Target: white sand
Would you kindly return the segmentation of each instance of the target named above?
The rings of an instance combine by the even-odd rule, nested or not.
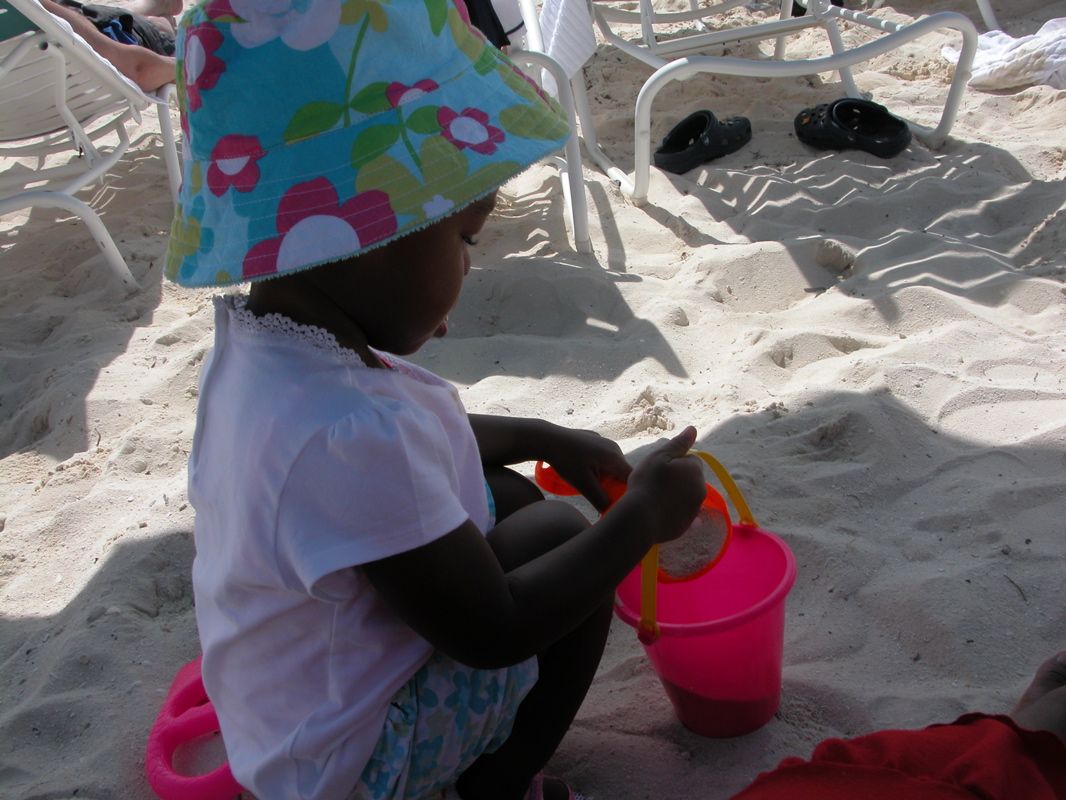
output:
[[[661,435],[694,423],[699,444],[731,467],[762,525],[788,540],[800,575],[789,599],[782,712],[759,732],[734,740],[706,740],[680,727],[631,629],[618,623],[589,699],[551,767],[597,800],[725,798],[786,755],[806,755],[822,737],[948,721],[966,710],[1008,711],[1037,662],[1066,643],[1066,582],[1063,577],[1066,464],[1066,301],[1063,297],[1066,111],[1059,92],[1040,86],[997,95],[968,92],[952,137],[938,153],[916,143],[897,159],[813,151],[795,140],[791,120],[803,106],[841,96],[835,75],[768,82],[700,77],[664,91],[656,105],[654,138],[698,107],[752,118],[752,144],[683,178],[654,173],[649,206],[629,206],[609,180],[586,164],[595,254],[576,255],[564,234],[558,176],[544,165],[515,180],[487,230],[448,338],[425,347],[419,361],[460,386],[469,410],[539,416],[613,436],[636,458]],[[3,276],[0,310],[0,797],[149,800],[142,759],[146,736],[175,670],[198,653],[189,582],[192,518],[184,487],[199,364],[212,339],[209,293],[180,290],[160,278],[170,209],[155,119],[149,119],[112,183],[96,202],[142,288],[128,299],[115,289],[83,224],[57,211],[38,210],[0,220]],[[858,85],[894,111],[934,124],[951,70],[938,54],[955,36],[937,33],[857,70]],[[603,141],[627,169],[632,163],[630,105],[647,70],[602,45],[589,72]],[[1066,13],[1066,4],[1019,0],[995,5],[1006,31],[1021,36]],[[879,12],[898,19],[950,8],[980,19],[970,0],[903,1]]]

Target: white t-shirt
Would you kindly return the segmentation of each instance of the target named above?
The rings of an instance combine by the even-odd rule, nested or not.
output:
[[[323,330],[298,325],[276,314],[258,318],[244,309],[245,297],[216,298],[216,345],[204,364],[190,468],[190,496],[196,515],[193,579],[205,685],[217,711],[231,767],[237,780],[262,800],[331,800],[348,795],[378,739],[390,698],[430,656],[432,647],[397,617],[373,589],[358,565],[421,546],[472,520],[484,533],[490,521],[484,478],[476,441],[455,388],[429,372],[384,354],[392,369],[370,369]]]

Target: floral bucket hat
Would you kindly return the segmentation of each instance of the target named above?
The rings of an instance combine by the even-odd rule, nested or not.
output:
[[[177,40],[178,82],[184,137],[184,174],[165,264],[165,275],[184,286],[220,286],[288,273],[352,256],[427,225],[462,208],[562,146],[570,132],[559,107],[468,24],[466,14],[449,0],[206,0],[184,15]]]

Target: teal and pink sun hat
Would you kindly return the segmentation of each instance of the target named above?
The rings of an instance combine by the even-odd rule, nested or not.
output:
[[[349,257],[428,225],[487,194],[541,158],[561,148],[569,133],[562,110],[468,24],[465,9],[449,0],[205,0],[184,15],[177,39],[178,85],[184,136],[183,179],[165,263],[165,275],[186,287],[220,286],[279,275]]]

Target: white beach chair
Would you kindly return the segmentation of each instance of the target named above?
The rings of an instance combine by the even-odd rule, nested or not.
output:
[[[508,54],[515,63],[542,68],[554,77],[558,91],[558,99],[567,114],[571,132],[564,147],[563,156],[552,156],[550,160],[560,171],[567,215],[576,252],[592,253],[589,224],[575,105],[570,84],[564,72],[557,62],[540,51],[516,49]]]
[[[566,113],[571,132],[561,154],[548,157],[547,161],[560,170],[566,216],[576,252],[591,253],[592,248],[576,114],[569,78],[557,61],[544,53],[536,9],[531,0],[492,0],[493,8],[505,31],[510,30],[511,44],[507,49],[508,58],[520,66],[547,91],[555,96]]]
[[[130,144],[127,125],[140,122],[140,112],[154,104],[157,108],[171,193],[175,200],[180,183],[180,168],[169,110],[170,84],[155,95],[146,95],[76,35],[67,22],[50,14],[35,0],[0,0],[0,157],[35,160],[35,168],[17,165],[0,175],[0,215],[31,207],[62,208],[85,221],[111,269],[131,293],[138,285],[98,214],[86,203],[73,195],[81,189],[105,179],[106,172],[121,159]]]
[[[571,133],[565,145],[561,156],[553,156],[549,159],[560,171],[567,217],[576,252],[591,253],[592,249],[578,129],[578,124],[573,93],[568,77],[559,63],[543,52],[538,27],[530,28],[527,22],[526,37],[530,50],[521,46],[513,47],[508,54],[513,61],[520,65],[536,67],[551,76],[558,101],[566,112]]]
[[[753,25],[712,30],[666,38],[655,27],[664,23],[703,22],[743,4],[748,0],[722,0],[702,7],[694,0],[689,11],[656,13],[652,0],[639,0],[638,10],[626,10],[591,0],[545,0],[545,4],[588,3],[590,15],[606,41],[655,69],[639,92],[634,112],[634,170],[631,177],[613,163],[598,143],[581,73],[571,81],[582,137],[590,156],[638,206],[647,201],[651,158],[651,108],[657,94],[670,82],[703,73],[766,78],[793,77],[837,71],[847,96],[861,97],[850,68],[942,28],[961,32],[963,40],[960,56],[938,125],[931,130],[909,122],[915,136],[933,149],[942,146],[953,124],[966,86],[977,45],[977,31],[972,21],[958,12],[940,12],[905,25],[871,15],[832,6],[828,0],[800,0],[808,12],[800,17],[791,17],[792,0],[781,0],[778,18]],[[809,28],[822,28],[828,40],[830,54],[822,57],[791,60],[785,59],[787,36]],[[697,55],[709,46],[751,40],[776,40],[773,58],[751,59]],[[842,38],[837,20],[845,20],[879,34],[878,38],[849,49]],[[626,39],[611,26],[628,24],[641,26],[640,40]],[[978,0],[983,12],[988,0]]]

